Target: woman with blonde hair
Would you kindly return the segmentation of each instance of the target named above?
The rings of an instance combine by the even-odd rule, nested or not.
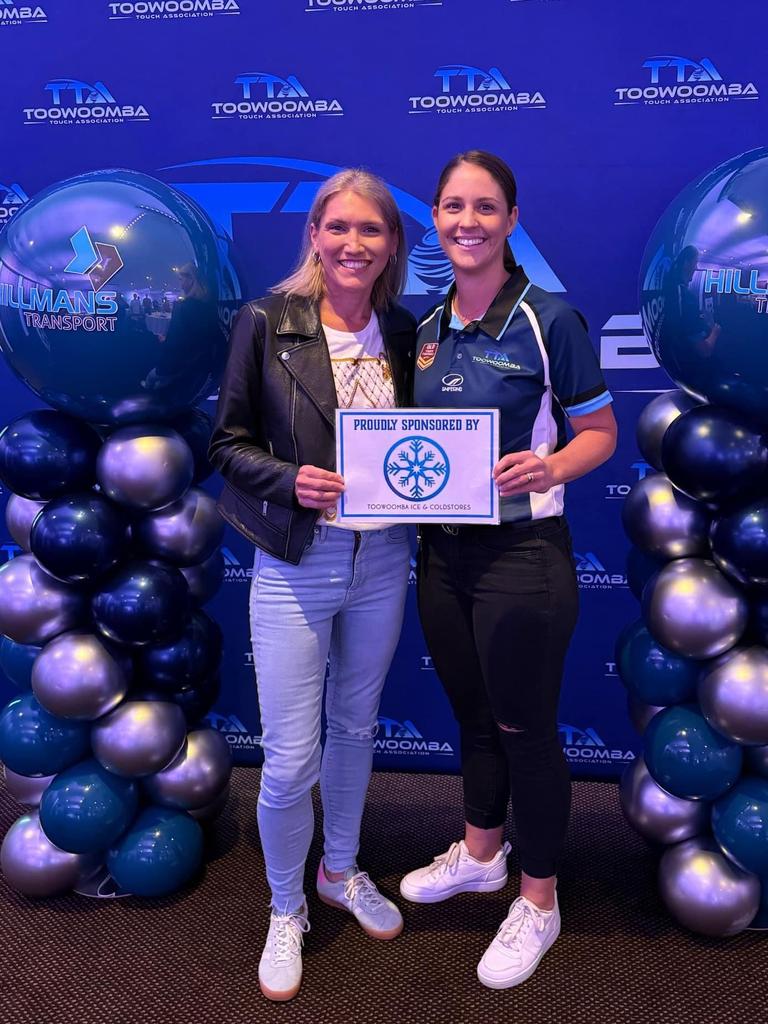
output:
[[[335,507],[345,483],[335,471],[335,408],[385,408],[404,404],[410,391],[415,332],[414,317],[394,303],[404,280],[406,253],[402,220],[385,183],[365,170],[340,171],[320,186],[306,222],[302,249],[296,270],[273,288],[271,296],[247,303],[235,320],[209,456],[226,483],[219,507],[225,518],[256,545],[250,600],[251,635],[262,724],[264,759],[257,815],[272,903],[269,931],[259,967],[260,988],[269,999],[289,1000],[300,988],[302,940],[309,927],[303,872],[314,829],[311,788],[319,778],[324,817],[324,853],[316,879],[320,900],[351,912],[370,936],[393,939],[402,929],[402,915],[357,865],[360,825],[370,773],[380,694],[400,634],[409,570],[407,528],[372,522],[338,522]],[[324,689],[327,730],[324,751],[320,739]]]

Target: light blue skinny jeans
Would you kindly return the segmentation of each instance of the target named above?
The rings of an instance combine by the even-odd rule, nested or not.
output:
[[[250,595],[250,626],[262,726],[264,760],[257,809],[258,826],[274,908],[283,913],[299,910],[304,903],[304,870],[314,828],[311,788],[319,779],[324,819],[324,862],[330,871],[342,871],[356,863],[362,814],[370,775],[380,696],[400,632],[408,583],[410,546],[405,525],[359,532],[318,525],[298,567],[257,549]],[[321,717],[324,687],[327,729],[324,752],[321,748]]]

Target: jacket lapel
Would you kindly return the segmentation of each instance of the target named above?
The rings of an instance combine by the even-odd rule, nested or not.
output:
[[[276,347],[277,357],[287,371],[297,382],[331,426],[335,426],[335,412],[337,401],[329,353],[323,334],[316,303],[307,298],[298,296],[287,296],[277,330]]]

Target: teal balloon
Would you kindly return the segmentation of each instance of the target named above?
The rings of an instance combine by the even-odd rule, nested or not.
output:
[[[17,643],[4,635],[0,640],[0,669],[18,690],[29,690],[31,686],[31,675],[34,662],[41,650],[41,646]]]
[[[190,881],[200,869],[203,858],[203,833],[200,825],[185,812],[152,806],[142,811],[123,836],[107,853],[107,867],[121,889],[142,897],[163,897],[177,891]]]
[[[625,628],[618,640],[615,654],[618,672],[630,694],[643,704],[665,706],[677,704],[692,700],[695,696],[700,667],[697,663],[667,650],[652,637],[641,619]]]
[[[138,805],[138,787],[136,783],[108,772],[92,757],[60,773],[46,789],[40,804],[40,819],[43,830],[50,841],[58,848],[73,853],[95,853],[104,850],[114,843],[127,828],[135,816]]]
[[[768,779],[745,777],[715,803],[712,812],[712,827],[715,838],[724,853],[745,871],[765,877],[768,876]]]
[[[740,747],[712,729],[696,706],[684,704],[666,708],[651,719],[646,730],[644,741],[644,755],[650,774],[661,787],[673,795],[689,799],[713,800],[723,795],[738,780],[742,765],[742,752]]]
[[[0,758],[8,768],[20,775],[37,777],[57,774],[86,757],[90,750],[90,723],[62,719],[47,712],[38,702],[31,692],[13,699],[0,713]]]

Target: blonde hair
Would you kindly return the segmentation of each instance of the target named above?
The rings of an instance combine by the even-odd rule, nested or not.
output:
[[[324,270],[321,263],[315,259],[310,234],[311,226],[319,227],[326,206],[330,199],[343,192],[350,191],[376,204],[390,230],[397,235],[398,241],[395,260],[390,259],[374,284],[371,297],[373,307],[377,310],[386,309],[403,288],[407,266],[407,252],[403,225],[400,213],[392,195],[383,180],[372,173],[360,168],[350,168],[338,172],[323,183],[318,190],[306,220],[298,262],[293,272],[269,290],[273,292],[289,293],[320,300],[325,292]]]

